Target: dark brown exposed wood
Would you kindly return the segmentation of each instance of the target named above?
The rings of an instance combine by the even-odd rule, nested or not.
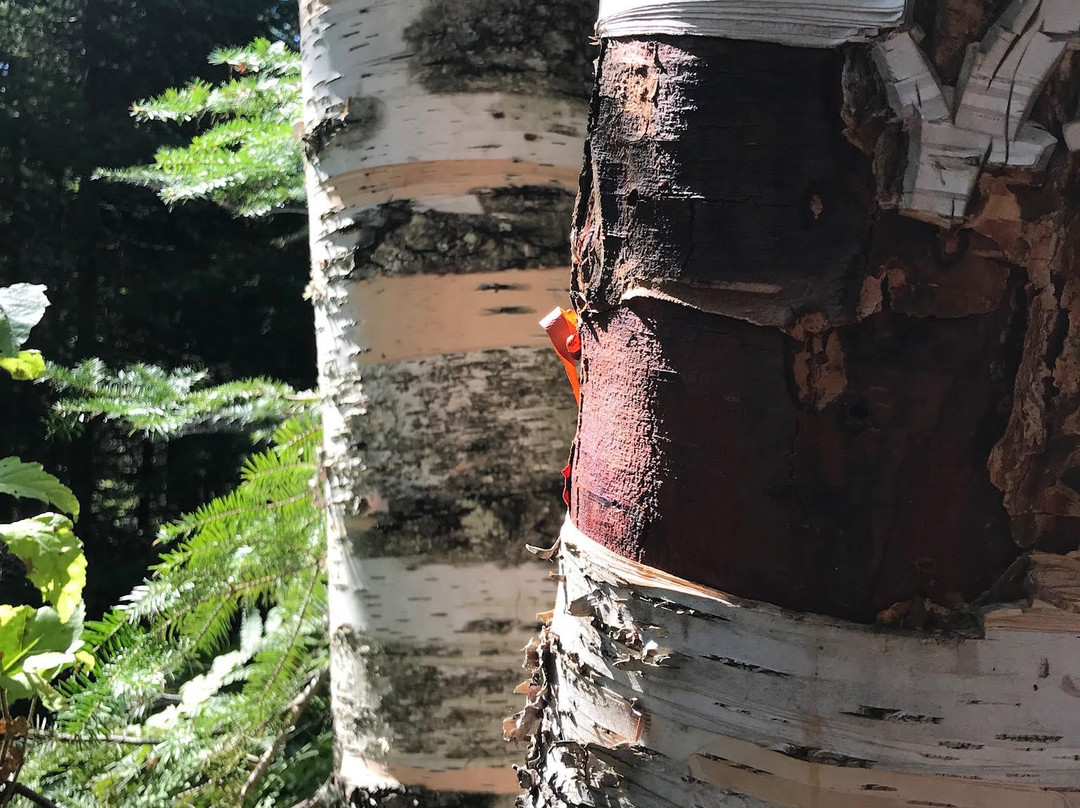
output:
[[[573,472],[572,514],[576,524],[592,538],[632,558],[703,583],[794,608],[872,620],[876,612],[897,601],[921,595],[946,603],[977,596],[1015,556],[999,492],[992,486],[984,461],[1004,423],[1000,409],[1011,387],[1009,345],[1000,345],[1011,318],[1008,301],[991,313],[956,319],[920,318],[887,311],[829,334],[844,362],[821,374],[822,395],[833,397],[820,409],[799,400],[794,375],[802,345],[780,332],[658,301],[637,300],[595,320],[584,336],[585,371],[581,422]],[[829,364],[828,355],[807,357],[816,371]]]
[[[842,56],[835,52],[696,37],[652,39],[607,41],[600,59],[593,113],[589,185],[579,201],[574,247],[581,259],[577,282],[590,308],[601,310],[616,305],[624,293],[641,286],[685,295],[696,291],[739,310],[744,320],[782,326],[800,309],[811,305],[833,316],[842,300],[845,278],[857,265],[870,222],[870,161],[843,138],[840,126]]]
[[[702,38],[606,41],[599,65],[590,148],[572,234],[576,292],[584,312],[583,404],[572,485],[572,517],[589,536],[631,558],[728,591],[802,609],[869,621],[893,603],[922,597],[956,608],[985,591],[1020,552],[1027,523],[1072,515],[1074,497],[1032,477],[1072,469],[1075,442],[1059,443],[1060,464],[1046,463],[1044,443],[1025,424],[1071,433],[1069,417],[1035,384],[1070,346],[1072,280],[1046,285],[1052,267],[1063,267],[1055,235],[1065,204],[1056,183],[1031,189],[1032,174],[989,169],[981,179],[969,226],[945,230],[876,207],[882,189],[873,164],[883,156],[862,153],[841,135],[845,121],[856,143],[886,129],[854,118],[840,94],[854,79],[839,53]],[[865,120],[886,106],[880,86],[868,79],[859,87]],[[1012,398],[1032,396],[1042,402],[1016,413]]]

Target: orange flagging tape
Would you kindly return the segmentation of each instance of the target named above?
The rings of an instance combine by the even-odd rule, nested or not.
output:
[[[556,308],[539,322],[551,340],[556,351],[563,364],[576,401],[580,408],[581,399],[578,366],[582,351],[579,329],[579,318],[576,311],[561,308]],[[562,473],[564,479],[563,500],[569,508],[570,502],[570,485],[572,466],[572,461],[565,466]]]
[[[578,327],[579,318],[575,311],[560,308],[556,308],[541,320],[540,324],[548,335],[565,368],[576,401],[580,406],[580,387],[578,375],[578,361],[581,355],[581,343]]]

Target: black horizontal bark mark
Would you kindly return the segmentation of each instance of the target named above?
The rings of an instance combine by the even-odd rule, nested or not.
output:
[[[437,273],[463,274],[545,266],[564,266],[568,264],[569,223],[573,201],[573,195],[563,189],[542,187],[523,187],[485,191],[476,194],[484,213],[466,215],[430,210],[415,210],[409,202],[392,202],[361,213],[352,229],[358,233],[350,278],[358,280],[379,276],[398,276]],[[483,285],[483,290],[499,291],[496,285]]]
[[[844,711],[840,714],[873,720],[912,723],[941,724],[944,719],[941,717],[916,714],[893,708],[886,708],[866,706],[859,706],[855,711]]]
[[[729,658],[712,654],[706,654],[701,656],[703,658],[718,662],[728,667],[769,676],[785,678],[790,676],[790,674],[783,672],[766,668],[756,665],[739,661]]]
[[[808,762],[848,768],[862,768],[866,769],[873,768],[876,761],[842,754],[818,748],[792,745],[788,745],[777,750],[788,757]]]
[[[1032,743],[1055,743],[1062,740],[1064,736],[1045,734],[1017,734],[1003,733],[995,736],[998,740],[1003,740]]]

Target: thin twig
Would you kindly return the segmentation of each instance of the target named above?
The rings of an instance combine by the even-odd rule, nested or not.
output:
[[[264,753],[255,769],[250,774],[240,792],[240,804],[244,803],[249,795],[253,792],[267,772],[274,759],[294,729],[296,723],[307,708],[316,694],[329,680],[329,667],[324,667],[320,673],[287,707],[287,719],[285,727],[275,740],[271,747]]]
[[[0,720],[2,720],[4,725],[4,732],[0,739],[0,765],[4,765],[8,757],[15,735],[12,719],[8,712],[6,698],[3,690],[0,690]],[[0,806],[4,805],[8,800],[3,800],[3,791],[0,791]]]
[[[290,808],[324,808],[329,805],[339,803],[340,799],[335,798],[332,785],[333,777],[323,783],[315,792],[314,794],[290,806]]]
[[[8,785],[15,794],[23,797],[41,808],[62,808],[59,804],[33,790],[21,783],[15,782]]]
[[[31,737],[37,740],[51,740],[75,743],[92,743],[96,742],[143,746],[151,746],[163,743],[162,739],[147,738],[135,736],[119,735],[107,735],[103,736],[83,735],[64,733],[55,733],[36,730],[31,733]]]

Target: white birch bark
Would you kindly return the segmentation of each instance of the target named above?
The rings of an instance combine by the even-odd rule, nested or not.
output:
[[[501,719],[514,709],[513,685],[520,676],[519,653],[555,592],[546,570],[527,560],[523,544],[543,542],[560,518],[561,469],[574,431],[575,405],[558,362],[535,322],[566,296],[566,232],[581,157],[589,76],[561,58],[559,48],[587,51],[588,19],[566,2],[560,17],[527,34],[554,51],[548,64],[537,50],[525,65],[499,46],[499,27],[513,3],[478,0],[304,0],[301,5],[305,117],[312,258],[312,284],[323,407],[330,583],[332,699],[339,784],[346,799],[354,792],[410,784],[441,790],[508,794],[519,787],[511,767],[523,753],[501,740]],[[585,23],[576,42],[566,31],[579,19]],[[474,51],[456,47],[473,36]]]
[[[967,634],[932,636],[896,632],[786,610],[720,593],[630,561],[595,544],[567,522],[559,549],[561,586],[557,604],[536,658],[531,708],[539,733],[559,738],[559,745],[537,745],[530,763],[531,805],[710,806],[884,808],[911,806],[1050,808],[1078,805],[1080,743],[1080,652],[1076,581],[1080,562],[1067,557],[1036,555],[1027,579],[1028,601],[987,610]]]
[[[984,165],[1014,167],[1031,171],[1045,170],[1058,141],[1051,133],[1027,120],[1034,102],[1065,53],[1068,39],[1080,33],[1080,3],[1075,0],[1014,0],[982,41],[969,47],[958,88],[941,88],[928,60],[908,32],[899,33],[875,47],[875,59],[886,82],[890,104],[910,128],[910,145],[901,208],[916,218],[945,223],[963,219]],[[955,105],[946,101],[946,90]]]
[[[602,37],[670,35],[690,35],[775,42],[800,47],[832,47],[848,42],[866,40],[903,23],[910,4],[907,0],[838,0],[812,3],[798,0],[600,0],[597,33]]]

